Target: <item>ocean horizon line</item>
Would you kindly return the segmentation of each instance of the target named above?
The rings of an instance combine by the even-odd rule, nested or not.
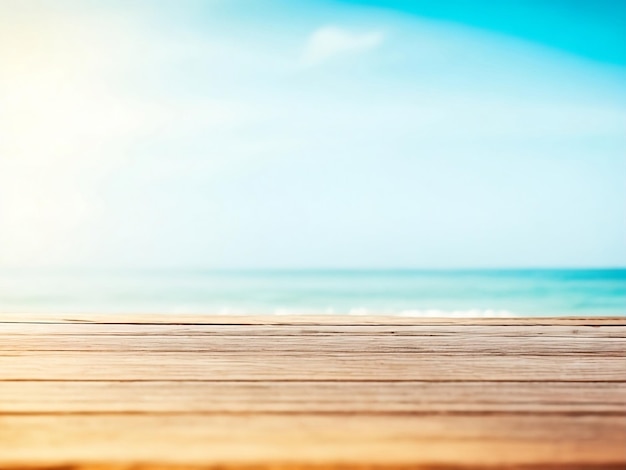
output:
[[[160,272],[175,273],[206,274],[235,274],[239,273],[252,274],[272,274],[307,273],[336,274],[377,273],[385,274],[392,273],[414,273],[418,274],[445,273],[461,273],[500,272],[504,273],[511,272],[519,273],[526,272],[556,272],[589,271],[607,272],[611,271],[626,272],[626,266],[529,266],[481,267],[368,267],[361,268],[353,267],[217,267],[185,267],[181,266],[173,267],[104,267],[100,266],[46,267],[28,267],[0,266],[0,272],[13,273],[75,273],[79,272],[92,273],[156,273]]]

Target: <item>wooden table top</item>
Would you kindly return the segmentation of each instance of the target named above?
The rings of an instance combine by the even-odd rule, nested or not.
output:
[[[528,318],[454,319],[347,316],[222,317],[194,315],[0,315],[0,469],[90,469],[379,468],[626,468],[626,318]]]

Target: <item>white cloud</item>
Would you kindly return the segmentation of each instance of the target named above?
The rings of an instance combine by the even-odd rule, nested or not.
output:
[[[378,31],[367,32],[361,33],[348,31],[337,27],[322,27],[314,32],[310,37],[308,41],[301,61],[303,65],[308,67],[318,65],[334,57],[350,53],[356,53],[365,51],[376,47],[382,43],[384,39],[384,34]]]

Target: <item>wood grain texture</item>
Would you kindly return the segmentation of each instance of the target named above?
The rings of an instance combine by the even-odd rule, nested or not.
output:
[[[244,315],[161,314],[70,314],[47,313],[43,314],[19,313],[0,313],[0,323],[70,323],[115,324],[153,324],[196,325],[200,324],[211,325],[287,325],[338,325],[343,326],[366,325],[483,325],[532,325],[595,326],[617,325],[626,326],[626,317],[507,317],[499,318],[495,317],[475,318],[430,317],[350,315],[264,315],[260,316]]]
[[[500,413],[608,414],[626,415],[626,383],[583,383],[543,382],[377,382],[279,382],[257,381],[224,382],[206,381],[160,381],[138,382],[101,381],[89,382],[63,381],[6,381],[0,384],[0,413],[10,414],[63,413],[245,413],[253,412],[270,413],[379,413],[452,414]]]
[[[352,317],[236,317],[132,315],[61,315],[33,316],[1,314],[0,319],[0,469],[45,469],[67,470],[253,468],[626,468],[626,322],[624,318],[509,319],[433,319]]]
[[[574,359],[568,356],[540,356],[441,355],[435,352],[429,355],[405,353],[383,354],[325,353],[319,354],[258,352],[217,353],[156,353],[144,354],[128,352],[85,353],[79,352],[11,352],[0,356],[0,370],[4,379],[13,380],[213,380],[361,380],[496,381],[622,381],[626,380],[626,360],[621,357],[582,356]]]
[[[383,464],[495,466],[550,463],[569,468],[574,464],[614,464],[625,461],[626,421],[620,417],[594,416],[496,416],[484,415],[479,418],[460,416],[376,416],[362,415],[342,416],[250,414],[241,416],[225,415],[159,415],[134,416],[109,414],[102,416],[0,416],[0,442],[6,443],[2,451],[4,465],[31,464],[57,465],[70,463],[137,462],[219,465],[223,463],[252,464],[292,463]]]
[[[221,335],[250,337],[265,336],[273,337],[282,336],[327,336],[338,335],[342,337],[349,335],[374,336],[400,336],[423,337],[440,336],[450,338],[470,338],[497,337],[512,338],[533,337],[598,338],[626,338],[626,326],[619,324],[613,325],[612,320],[610,324],[600,327],[596,325],[477,325],[473,324],[453,325],[433,325],[429,323],[405,325],[386,325],[382,324],[362,325],[290,325],[286,324],[276,325],[262,324],[258,325],[190,324],[135,324],[113,323],[106,324],[90,323],[32,323],[0,322],[0,334],[19,336],[38,334],[81,336],[113,335],[122,336],[208,336],[212,337]]]
[[[306,335],[256,336],[252,340],[250,336],[236,335],[178,335],[174,336],[122,335],[69,335],[33,333],[29,335],[24,334],[0,343],[0,354],[14,352],[108,352],[165,353],[195,353],[200,354],[250,352],[287,354],[300,352],[313,353],[320,351],[331,353],[370,354],[374,353],[451,354],[514,356],[581,356],[611,356],[626,357],[624,338],[582,337],[573,336],[565,337],[527,336],[512,342],[508,337],[494,335],[481,337],[479,342],[474,337],[459,337],[452,341],[446,336],[417,336],[361,334]]]

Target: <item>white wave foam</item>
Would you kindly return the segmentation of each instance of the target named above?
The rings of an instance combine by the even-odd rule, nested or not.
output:
[[[438,310],[411,310],[399,312],[396,314],[399,316],[414,317],[446,317],[469,318],[474,318],[478,317],[487,318],[508,318],[518,316],[514,313],[506,310],[484,310],[472,309],[470,310],[456,310],[452,311]]]
[[[514,313],[506,310],[496,310],[490,309],[482,310],[478,309],[458,310],[450,310],[434,309],[418,310],[420,309],[385,312],[370,311],[366,309],[353,309],[348,312],[349,315],[388,315],[404,317],[420,317],[429,318],[442,317],[465,318],[508,318],[518,316]]]
[[[332,308],[320,309],[302,309],[280,308],[269,311],[265,310],[231,309],[222,309],[214,313],[221,315],[249,315],[254,314],[284,316],[287,315],[334,315],[341,316],[345,315],[356,316],[397,316],[401,317],[446,318],[508,318],[519,316],[513,312],[506,310],[484,309],[447,310],[441,309],[417,309],[395,310],[379,310],[363,308],[353,308],[346,311]],[[195,312],[197,313],[208,313],[206,312]]]

